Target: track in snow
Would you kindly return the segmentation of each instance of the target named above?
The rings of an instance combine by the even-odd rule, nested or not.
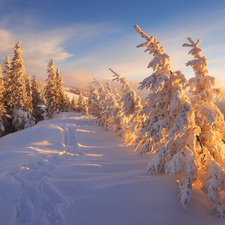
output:
[[[17,193],[17,199],[15,200],[16,210],[16,216],[12,224],[30,224],[34,225],[45,224],[66,224],[60,212],[60,207],[64,204],[68,203],[69,199],[62,196],[56,188],[48,181],[51,176],[51,171],[55,169],[58,164],[63,161],[65,157],[76,157],[76,154],[81,156],[82,152],[78,148],[76,140],[76,129],[80,127],[79,125],[71,124],[71,122],[62,118],[62,122],[54,125],[57,125],[61,132],[62,138],[62,142],[60,146],[56,145],[49,146],[53,150],[61,150],[60,154],[53,154],[45,155],[45,158],[40,159],[37,163],[27,165],[21,168],[17,168],[7,174],[12,178],[15,189]]]

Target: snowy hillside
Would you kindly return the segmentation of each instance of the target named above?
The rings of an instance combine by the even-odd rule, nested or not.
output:
[[[224,225],[224,220],[208,215],[209,207],[206,197],[201,191],[198,186],[194,186],[193,195],[187,211],[182,212],[177,197],[178,188],[176,181],[179,176],[172,176],[155,173],[146,176],[147,163],[151,160],[152,155],[137,155],[132,147],[127,147],[123,145],[120,138],[112,133],[103,131],[101,127],[97,127],[92,118],[84,118],[78,113],[62,113],[53,119],[39,122],[36,126],[0,138],[0,224],[66,224],[87,225],[91,224],[124,225],[148,224],[157,225],[167,224],[180,225],[196,224],[201,225]]]
[[[70,98],[68,99],[72,100],[74,96],[75,99],[78,99],[79,97],[80,96],[70,92],[69,88],[64,88],[65,94]]]
[[[64,88],[65,94],[69,97],[70,101],[74,98],[73,97],[78,100],[79,96],[80,95],[75,94],[69,91],[71,90],[68,88]],[[83,98],[86,100],[89,98],[85,97]]]

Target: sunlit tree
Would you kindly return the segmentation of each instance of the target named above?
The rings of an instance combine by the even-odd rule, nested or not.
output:
[[[52,58],[51,59],[48,65],[47,71],[48,77],[46,81],[47,81],[47,84],[45,88],[45,95],[47,110],[46,108],[47,116],[47,117],[52,118],[55,114],[59,112],[58,110],[57,112],[57,97],[56,80],[55,70],[54,66],[54,62]]]
[[[57,68],[56,73],[56,88],[57,92],[56,93],[57,109],[61,112],[67,111],[68,109],[68,103],[65,93],[63,86],[63,83],[62,76],[59,71],[59,68]]]
[[[25,82],[25,72],[26,70],[24,65],[23,64],[22,52],[20,44],[20,42],[17,42],[14,47],[14,56],[11,63],[11,90],[12,104],[13,110],[12,117],[13,119],[12,124],[15,130],[16,131],[33,126],[35,123],[34,119],[32,116],[28,106],[28,100]]]
[[[71,101],[70,108],[71,111],[76,111],[77,109],[77,99],[75,99],[74,95]]]
[[[92,84],[90,83],[88,83],[89,85],[90,94],[88,99],[89,113],[94,116],[98,116],[100,109],[98,103],[99,96],[97,88]]]
[[[148,172],[154,171],[159,172],[163,172],[173,174],[182,172],[182,176],[179,182],[180,191],[179,192],[179,198],[183,209],[186,209],[186,203],[190,200],[192,189],[192,185],[199,173],[199,166],[201,162],[198,156],[201,151],[201,146],[197,139],[200,129],[195,122],[195,116],[190,99],[186,95],[183,90],[187,85],[187,80],[181,71],[172,72],[169,55],[163,52],[163,48],[154,36],[149,36],[142,31],[137,25],[135,28],[140,35],[148,41],[136,47],[146,47],[146,51],[153,55],[153,59],[147,66],[152,68],[154,72],[140,83],[140,89],[150,89],[150,93],[148,96],[148,101],[146,106],[141,112],[147,116],[142,131],[143,139],[138,147],[140,153],[153,152],[155,154],[148,166]]]
[[[97,103],[99,111],[98,111],[96,115],[95,113],[96,119],[96,124],[99,126],[103,126],[104,124],[104,118],[103,120],[102,116],[104,112],[104,109],[105,99],[107,92],[107,90],[99,80],[94,77],[92,78],[94,79],[93,83],[97,88],[98,94],[98,98]]]
[[[26,104],[29,111],[30,109],[31,113],[33,109],[32,101],[33,103],[32,98],[32,87],[31,78],[29,74],[29,72],[26,77],[26,83],[27,99],[27,104]]]
[[[136,93],[132,86],[128,82],[125,78],[120,75],[110,68],[109,70],[114,74],[113,77],[114,77],[113,81],[116,81],[121,83],[122,85],[121,90],[122,96],[120,99],[119,104],[123,106],[121,107],[120,112],[120,118],[121,122],[122,130],[121,134],[124,138],[125,143],[130,144],[130,145],[134,143],[137,138],[137,134],[141,128],[144,120],[144,116],[139,114],[142,109],[141,100],[141,99]]]
[[[190,91],[193,97],[191,100],[195,115],[195,122],[200,128],[198,139],[201,145],[201,150],[198,154],[201,161],[199,169],[199,176],[198,178],[202,186],[202,190],[207,194],[209,200],[212,204],[210,214],[215,214],[216,216],[225,218],[225,212],[222,206],[222,201],[220,197],[220,192],[225,190],[225,151],[222,140],[224,137],[224,130],[225,124],[223,115],[215,104],[217,98],[221,99],[224,96],[222,92],[219,88],[215,88],[215,77],[208,75],[207,64],[207,58],[201,55],[202,50],[198,46],[202,40],[198,40],[196,43],[190,38],[188,38],[189,44],[183,44],[183,47],[191,47],[189,54],[193,55],[194,59],[185,64],[192,67],[196,76],[188,81],[188,86],[190,87]]]
[[[3,100],[4,86],[3,82],[4,84],[3,80],[2,75],[1,63],[0,66],[0,137],[3,136],[4,132],[5,134],[5,129],[3,119],[3,115],[5,114],[5,110]]]
[[[34,117],[36,121],[36,123],[42,120],[43,120],[43,115],[42,117],[43,111],[40,106],[40,103],[41,105],[43,101],[42,100],[40,96],[40,94],[38,90],[38,87],[37,82],[35,78],[35,77],[34,75],[31,81],[32,87],[31,85],[32,91],[32,114]]]
[[[78,99],[78,104],[77,102],[78,107],[77,108],[78,112],[82,112],[84,109],[84,97],[82,93],[82,90],[81,92]]]
[[[6,60],[5,60],[3,72],[4,76],[4,87],[3,100],[5,108],[6,108],[7,114],[12,115],[13,110],[12,97],[12,84],[10,68],[10,61],[8,55],[6,55]]]

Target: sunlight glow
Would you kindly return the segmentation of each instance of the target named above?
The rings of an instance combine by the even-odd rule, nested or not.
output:
[[[21,169],[25,169],[29,170],[29,168],[27,167],[21,167]]]
[[[82,132],[95,133],[97,132],[94,131],[84,130],[80,129],[76,129],[76,131]]]
[[[97,164],[73,164],[71,165],[80,166],[89,166],[102,167],[101,165]]]
[[[102,154],[95,154],[85,153],[85,155],[90,156],[99,156],[97,157],[102,156],[104,155]]]
[[[89,148],[106,148],[110,146],[86,146],[79,143],[76,144],[80,147]]]
[[[36,148],[30,146],[29,148],[30,148],[34,150],[40,152],[38,153],[46,154],[55,153],[59,154],[60,152],[56,150],[45,150],[47,149],[44,150]]]
[[[64,152],[60,152],[59,155],[61,155],[65,154],[73,156],[75,154],[71,153],[68,153],[70,152],[62,151]]]
[[[47,142],[49,141],[44,141],[40,142],[34,142],[30,144],[37,146],[48,145],[52,145],[54,144]]]

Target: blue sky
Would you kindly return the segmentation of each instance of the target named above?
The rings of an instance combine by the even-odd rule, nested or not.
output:
[[[210,1],[204,0],[193,1],[169,0],[154,1],[136,0],[131,1],[125,0],[83,0],[78,1],[60,0],[0,0],[0,61],[2,67],[7,53],[12,59],[13,53],[12,48],[17,41],[21,42],[25,67],[31,75],[35,74],[38,79],[43,80],[47,79],[46,66],[52,56],[56,67],[59,67],[64,79],[64,84],[87,88],[87,80],[94,76],[101,80],[112,79],[112,73],[108,70],[109,66],[132,82],[135,88],[140,81],[151,74],[152,70],[146,68],[152,57],[142,50],[135,47],[144,41],[132,26],[138,24],[148,35],[156,36],[164,47],[165,51],[171,58],[173,71],[180,70],[190,79],[193,75],[192,69],[185,66],[186,61],[193,59],[187,54],[189,49],[181,47],[188,37],[192,37],[195,41],[200,38],[203,42],[198,46],[203,49],[203,53],[208,59],[209,74],[216,77],[218,85],[222,87],[225,83],[225,0],[219,0]]]

